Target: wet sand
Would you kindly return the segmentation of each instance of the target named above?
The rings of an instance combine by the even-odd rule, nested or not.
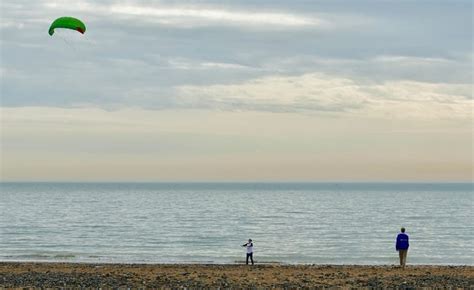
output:
[[[96,264],[74,263],[52,263],[0,262],[0,286],[5,288],[24,287],[69,287],[136,288],[160,288],[164,287],[175,288],[183,287],[190,288],[282,288],[335,287],[347,288],[356,287],[391,287],[404,288],[433,287],[474,288],[474,266],[408,266],[404,270],[394,266],[345,266],[323,265],[257,265],[253,266],[239,265],[174,264]]]

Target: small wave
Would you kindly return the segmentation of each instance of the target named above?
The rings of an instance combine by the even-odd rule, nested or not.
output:
[[[57,254],[52,257],[57,258],[67,259],[74,258],[77,256],[73,254]]]
[[[45,260],[66,259],[72,259],[76,258],[76,255],[72,254],[20,254],[18,255],[8,255],[2,256],[5,258],[11,260],[11,259],[26,260]]]
[[[18,255],[11,255],[3,256],[9,259],[44,259],[51,258],[51,256],[43,254],[23,254]]]

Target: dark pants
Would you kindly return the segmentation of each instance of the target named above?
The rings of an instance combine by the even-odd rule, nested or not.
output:
[[[249,261],[249,257],[253,266],[254,263],[253,258],[253,253],[247,253],[246,258],[246,263],[247,265]]]

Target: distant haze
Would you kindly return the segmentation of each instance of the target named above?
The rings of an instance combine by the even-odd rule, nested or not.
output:
[[[1,5],[0,25],[1,49],[0,75],[1,79],[1,180],[6,181],[401,181],[471,181],[473,174],[473,100],[472,1],[361,0],[357,1],[112,1],[22,1],[4,0]],[[47,34],[50,23],[59,16],[76,16],[88,26],[85,34],[58,29],[52,37]]]

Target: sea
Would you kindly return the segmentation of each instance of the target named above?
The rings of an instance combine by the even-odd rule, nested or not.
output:
[[[0,183],[0,261],[35,261],[113,263],[210,263],[215,264],[242,263],[245,259],[245,248],[241,246],[251,237],[254,245],[254,258],[257,263],[391,265],[398,263],[398,255],[395,249],[395,239],[402,226],[411,237],[407,264],[474,265],[474,192],[472,183],[267,183]]]

